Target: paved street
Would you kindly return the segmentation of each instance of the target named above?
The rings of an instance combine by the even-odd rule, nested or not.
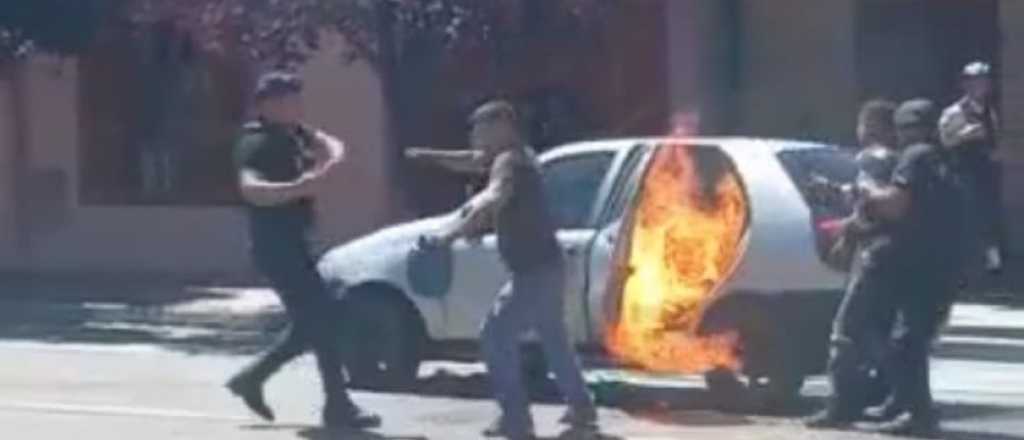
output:
[[[53,439],[73,437],[77,440],[121,438],[155,439],[281,439],[386,438],[473,439],[494,414],[479,364],[435,362],[424,365],[421,395],[356,394],[360,402],[385,416],[385,426],[373,433],[329,433],[316,429],[319,396],[311,358],[304,359],[278,376],[267,391],[280,419],[275,425],[260,424],[220,388],[225,378],[248,359],[247,355],[267,339],[251,326],[223,319],[218,325],[197,315],[183,324],[146,308],[134,312],[112,303],[66,305],[11,301],[0,306],[0,426],[10,439]],[[946,419],[947,439],[1004,440],[1024,439],[1024,377],[1020,374],[1024,358],[1024,309],[995,306],[960,306],[937,354],[934,382]],[[759,416],[715,411],[698,378],[658,378],[612,370],[590,370],[590,383],[614,382],[618,396],[602,412],[604,432],[608,438],[639,439],[699,438],[740,439],[846,439],[877,438],[854,433],[810,432],[798,426],[793,417]],[[208,298],[177,307],[184,313],[194,307],[237,312],[271,305],[266,296],[246,295],[246,301],[225,301]],[[535,408],[540,435],[556,436],[559,406],[541,405]],[[815,378],[804,390],[808,397],[801,414],[816,406],[828,389],[824,381]],[[272,315],[262,325],[276,325]]]

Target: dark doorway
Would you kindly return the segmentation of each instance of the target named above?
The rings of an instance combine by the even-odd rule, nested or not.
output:
[[[969,61],[978,59],[993,62],[998,73],[999,58],[999,13],[998,0],[862,0],[857,3],[857,67],[862,99],[881,97],[900,100],[916,96],[928,97],[943,105],[955,100],[958,94],[957,77],[960,69]]]

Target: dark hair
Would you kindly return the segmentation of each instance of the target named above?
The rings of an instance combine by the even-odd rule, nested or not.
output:
[[[858,121],[864,125],[867,131],[866,135],[871,142],[878,142],[891,147],[895,142],[895,129],[894,116],[897,106],[894,102],[883,99],[872,99],[863,104],[858,114]]]
[[[293,94],[301,93],[304,87],[303,81],[299,76],[292,73],[280,71],[275,71],[264,74],[259,79],[254,94],[255,101],[261,101],[272,98]]]
[[[469,124],[475,124],[481,122],[499,120],[503,120],[514,124],[519,122],[519,114],[515,107],[511,102],[503,100],[493,100],[487,102],[480,106],[473,112],[469,118]]]

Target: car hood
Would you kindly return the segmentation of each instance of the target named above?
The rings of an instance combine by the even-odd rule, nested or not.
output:
[[[319,270],[326,280],[336,282],[342,280],[346,283],[357,283],[364,280],[383,279],[402,275],[407,255],[421,236],[437,232],[446,224],[453,220],[453,213],[390,226],[333,248],[323,255],[318,265]]]

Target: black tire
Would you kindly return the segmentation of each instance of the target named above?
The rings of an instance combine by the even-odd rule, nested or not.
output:
[[[713,401],[720,407],[735,408],[743,402],[746,391],[746,385],[742,382],[737,374],[727,369],[715,369],[704,374],[705,383]]]
[[[775,375],[763,378],[751,378],[750,384],[751,399],[754,409],[760,412],[777,413],[784,413],[794,407],[800,400],[800,392],[804,387],[805,377],[794,373],[776,373]]]
[[[412,306],[390,296],[388,291],[377,289],[360,292],[342,303],[342,327],[341,348],[350,384],[354,388],[381,391],[408,391],[415,385],[420,364],[422,360],[425,337],[421,324]]]

